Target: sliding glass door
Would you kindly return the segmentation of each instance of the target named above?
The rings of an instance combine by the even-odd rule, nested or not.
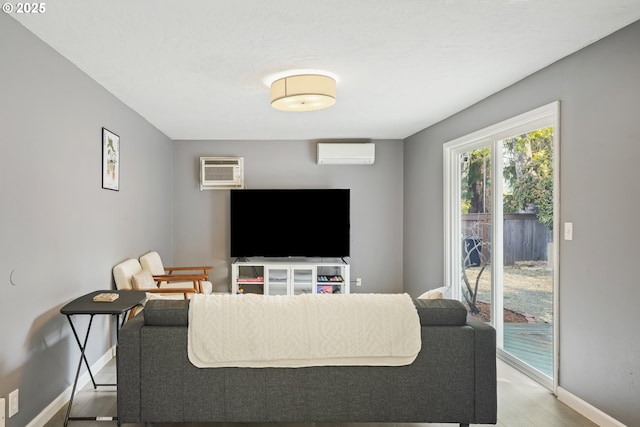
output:
[[[552,104],[526,114],[446,144],[444,149],[445,175],[446,280],[451,286],[452,295],[465,304],[471,316],[492,324],[496,329],[499,356],[555,390],[556,342],[554,333],[557,286],[557,257],[554,242],[557,218],[557,137],[557,104]]]

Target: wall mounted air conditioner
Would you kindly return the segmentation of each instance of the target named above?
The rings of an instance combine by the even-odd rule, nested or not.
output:
[[[375,159],[375,143],[317,143],[317,163],[324,165],[369,165],[374,163]]]
[[[240,189],[244,188],[244,170],[243,166],[244,160],[242,157],[200,157],[200,190],[213,189]]]

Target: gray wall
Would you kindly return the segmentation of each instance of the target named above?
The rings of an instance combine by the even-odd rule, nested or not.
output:
[[[26,425],[71,384],[79,353],[66,319],[58,311],[63,304],[90,291],[111,288],[111,267],[127,257],[136,257],[152,248],[171,258],[171,141],[14,20],[2,12],[0,16],[0,238],[0,311],[0,396],[6,397],[13,389],[20,389],[20,408],[18,414],[7,420],[7,427]],[[103,126],[121,136],[121,180],[119,192],[101,189],[101,130]],[[106,319],[95,318],[88,350],[89,363],[94,363],[112,344]],[[16,287],[9,283],[12,269]],[[79,332],[84,333],[84,318]]]
[[[199,156],[242,156],[245,160],[245,181],[248,188],[351,188],[351,278],[361,277],[363,285],[357,289],[352,282],[352,292],[402,292],[402,203],[403,193],[402,140],[376,140],[376,164],[368,166],[329,166],[316,164],[316,143],[307,141],[266,141],[175,141],[173,150],[174,164],[174,220],[173,224],[174,258],[177,264],[210,263],[216,267],[212,276],[216,290],[224,290],[230,282],[229,260],[229,191],[221,190],[200,191],[198,186]]]
[[[446,142],[555,100],[561,100],[561,186],[560,220],[574,222],[574,240],[560,242],[560,366],[559,385],[590,404],[628,425],[640,425],[640,344],[638,337],[640,289],[636,269],[639,248],[636,216],[640,208],[635,176],[640,155],[640,21],[552,65],[466,110],[405,140],[405,186],[404,259],[405,291],[415,295],[422,290],[422,277],[427,275],[434,286],[442,282],[443,208],[442,145]]]

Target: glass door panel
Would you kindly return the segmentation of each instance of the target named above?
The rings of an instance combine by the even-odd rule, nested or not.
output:
[[[460,215],[461,221],[460,226],[462,255],[461,270],[461,291],[468,310],[472,316],[486,322],[492,322],[493,289],[491,263],[492,246],[491,231],[493,183],[491,177],[491,155],[492,151],[490,146],[484,146],[462,154],[460,158],[461,163],[460,172]]]
[[[553,251],[553,127],[546,127],[508,138],[503,140],[504,212],[503,240],[504,256],[503,294],[504,308],[504,328],[503,351],[550,378],[553,378]]]
[[[294,295],[310,293],[313,293],[315,270],[315,268],[306,266],[292,266],[292,274],[293,278],[292,282],[293,290]]]
[[[289,268],[280,268],[268,267],[266,275],[266,286],[267,288],[266,293],[269,295],[288,295],[289,277]]]

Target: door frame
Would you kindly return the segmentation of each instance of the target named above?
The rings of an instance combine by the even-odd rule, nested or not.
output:
[[[462,243],[460,238],[453,238],[449,236],[460,236],[461,213],[459,207],[461,191],[458,181],[461,170],[459,155],[464,152],[488,145],[494,150],[502,150],[501,140],[512,136],[553,125],[553,207],[554,211],[553,228],[553,378],[551,382],[522,366],[516,367],[551,389],[553,393],[557,394],[559,370],[559,333],[560,315],[559,311],[560,219],[560,101],[555,101],[459,138],[446,142],[443,146],[443,164],[444,244],[444,280],[449,288],[453,299],[462,300],[459,268],[461,263]],[[494,184],[492,221],[502,221],[502,179],[496,179],[502,176],[502,156],[494,156],[500,160],[492,162],[492,171]],[[500,266],[492,262],[492,324],[497,318],[500,323],[497,328],[497,342],[502,344],[502,298],[497,297],[499,289],[494,289],[494,282],[501,286],[501,271],[496,271]],[[496,247],[495,242],[502,242],[502,227],[492,227],[492,258],[502,260],[502,243]],[[503,351],[497,352],[507,363],[518,365],[517,361]]]

